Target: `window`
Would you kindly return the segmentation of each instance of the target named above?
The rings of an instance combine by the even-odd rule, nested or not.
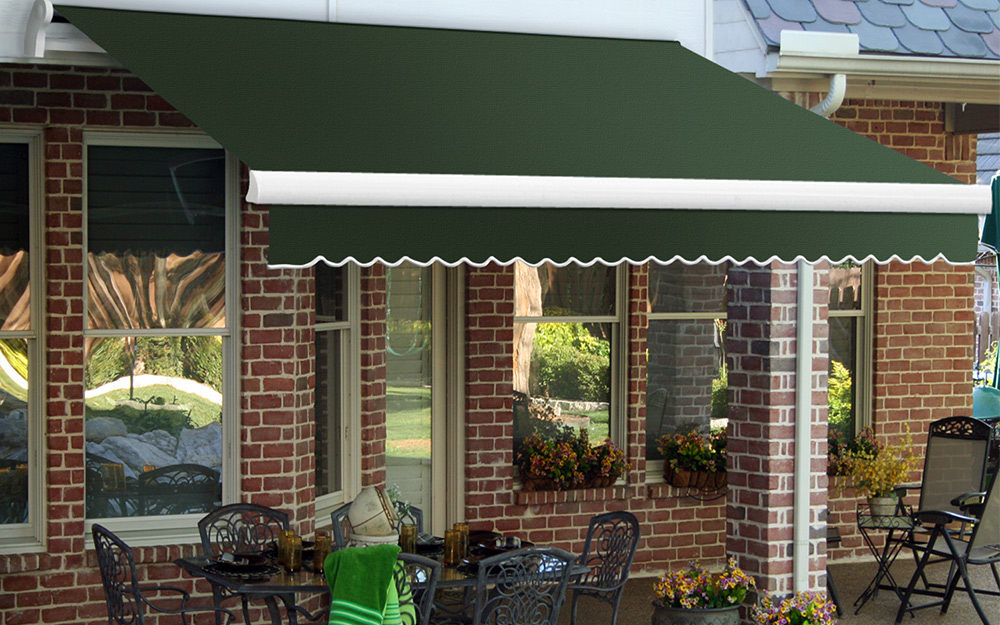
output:
[[[829,428],[849,440],[864,427],[871,425],[871,388],[870,373],[871,361],[873,265],[869,263],[862,265],[850,262],[830,266],[829,341],[829,358],[830,366],[828,382],[829,414]]]
[[[359,369],[359,351],[355,349],[359,303],[359,272],[357,266],[331,267],[320,263],[315,266],[315,433],[317,516],[319,523],[329,522],[329,514],[338,505],[349,500],[360,488],[358,472],[353,469],[360,455],[359,425],[360,405],[359,392],[355,389],[353,372]]]
[[[627,270],[625,264],[615,268],[597,264],[587,267],[571,264],[563,268],[548,263],[535,268],[519,262],[515,266],[514,382],[514,448],[516,453],[524,437],[533,432],[554,433],[564,426],[589,428],[590,440],[597,442],[609,437],[621,444],[624,437],[624,425],[618,417],[626,391],[619,383],[625,379],[622,354],[624,324],[620,318],[629,308],[620,299],[626,296]]]
[[[8,129],[0,141],[0,552],[41,551],[44,520],[44,495],[41,477],[43,388],[35,382],[41,378],[43,358],[39,326],[42,286],[39,215],[41,182],[41,137],[39,132]]]
[[[234,165],[217,145],[205,138],[128,135],[92,133],[85,136],[86,322],[85,334],[86,514],[89,519],[193,514],[202,515],[223,503],[223,490],[234,491],[235,457],[223,445],[234,433],[235,354],[230,306],[237,265],[227,251],[234,238],[233,199]]]
[[[648,286],[647,377],[646,414],[647,468],[651,475],[661,472],[662,456],[657,449],[657,442],[661,436],[696,430],[706,435],[712,426],[723,426],[727,417],[727,376],[725,348],[727,263],[715,265],[704,263],[693,265],[676,263],[667,265],[650,264]]]

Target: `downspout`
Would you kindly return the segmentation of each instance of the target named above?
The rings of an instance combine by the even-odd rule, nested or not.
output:
[[[811,108],[810,111],[828,119],[841,105],[845,96],[847,84],[847,78],[845,73],[837,73],[830,76],[830,84],[828,94],[821,102]]]
[[[811,456],[812,379],[813,307],[813,289],[814,267],[800,259],[797,263],[797,310],[795,420],[793,499],[793,588],[796,593],[809,589],[810,527],[811,494],[810,490]]]

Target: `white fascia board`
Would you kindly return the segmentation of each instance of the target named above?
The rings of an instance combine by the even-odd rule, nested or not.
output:
[[[809,81],[840,73],[848,75],[848,96],[852,98],[852,89],[863,89],[867,97],[878,97],[879,88],[887,91],[883,97],[903,99],[912,91],[912,99],[927,100],[927,89],[933,89],[943,101],[1000,104],[1000,61],[990,60],[936,57],[922,57],[864,54],[852,55],[838,55],[792,52],[783,50],[766,55],[764,70],[758,74],[758,78],[771,78],[775,90],[796,90],[795,85],[808,85]]]
[[[659,0],[505,0],[425,0],[418,2],[403,0],[297,0],[285,2],[270,0],[172,0],[168,2],[153,0],[58,0],[58,4],[81,7],[204,15],[434,28],[660,40],[677,40],[684,34],[675,32],[673,13],[676,3]]]
[[[675,179],[471,175],[261,171],[251,170],[247,200],[256,204],[359,206],[490,207],[740,210],[985,214],[991,209],[990,189],[984,185]]]

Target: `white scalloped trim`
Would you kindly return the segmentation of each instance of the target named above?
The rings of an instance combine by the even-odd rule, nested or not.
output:
[[[974,261],[957,262],[948,259],[940,253],[928,260],[918,255],[905,259],[895,254],[886,259],[880,259],[871,254],[859,259],[850,255],[834,261],[825,255],[816,259],[810,259],[800,255],[790,259],[782,259],[776,255],[760,261],[754,257],[747,257],[741,260],[728,256],[713,260],[706,256],[701,256],[693,260],[675,256],[665,260],[650,256],[644,259],[636,260],[624,257],[616,261],[611,261],[598,257],[585,262],[573,257],[564,261],[555,261],[547,258],[537,262],[529,262],[517,257],[504,261],[492,256],[482,262],[474,262],[465,257],[455,262],[448,262],[436,256],[426,261],[419,261],[405,256],[396,261],[388,262],[378,256],[370,262],[359,262],[353,257],[347,257],[339,261],[331,261],[323,256],[318,256],[305,264],[268,264],[269,269],[300,269],[310,267],[320,262],[337,268],[351,262],[365,268],[379,263],[393,268],[407,262],[424,268],[437,262],[451,268],[463,264],[475,267],[483,267],[490,264],[505,266],[518,262],[533,266],[548,264],[563,267],[573,263],[582,266],[591,266],[598,263],[610,267],[626,262],[633,265],[652,263],[665,265],[677,262],[687,265],[692,265],[704,263],[716,265],[728,262],[738,265],[748,263],[763,265],[778,262],[791,265],[799,261],[815,264],[824,261],[834,264],[851,261],[861,264],[869,261],[879,265],[886,265],[894,261],[909,263],[917,262],[927,264],[943,261],[950,265],[959,266],[973,265]]]

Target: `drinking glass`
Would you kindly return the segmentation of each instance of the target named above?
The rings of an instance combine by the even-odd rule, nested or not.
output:
[[[294,534],[288,539],[286,568],[290,571],[297,571],[301,569],[302,565],[302,537]]]
[[[414,524],[405,524],[401,526],[400,533],[400,547],[404,553],[416,553],[417,535],[417,526]]]
[[[315,542],[313,561],[313,570],[317,573],[323,573],[325,560],[331,549],[331,540],[329,535],[324,532],[317,532]]]
[[[295,532],[289,528],[281,531],[278,537],[278,565],[285,567],[288,563],[288,554],[290,539],[295,536]]]
[[[463,558],[468,555],[469,541],[469,535],[470,531],[468,523],[460,522],[453,524],[453,529],[461,534],[461,554]]]
[[[461,549],[462,543],[461,532],[453,530],[445,530],[444,557],[444,564],[447,566],[456,566],[461,562],[462,556]]]

